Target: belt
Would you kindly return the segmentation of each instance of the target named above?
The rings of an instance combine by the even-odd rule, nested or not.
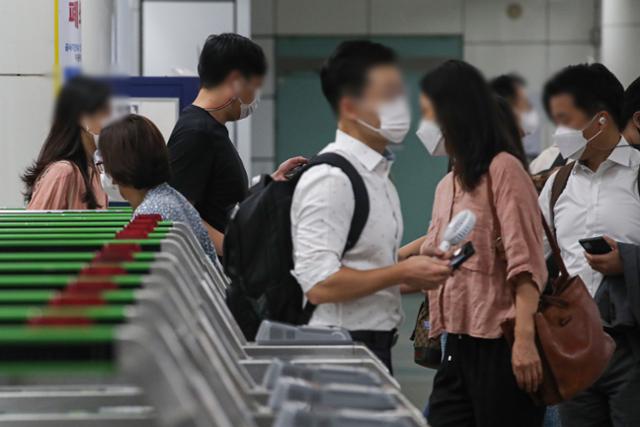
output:
[[[362,342],[376,347],[389,348],[393,347],[396,343],[398,339],[398,333],[397,329],[394,329],[390,331],[356,330],[357,331],[349,331],[354,342]]]

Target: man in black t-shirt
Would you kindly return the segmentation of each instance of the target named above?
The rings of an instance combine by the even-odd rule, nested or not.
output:
[[[172,172],[171,185],[193,203],[202,218],[219,255],[222,255],[222,244],[229,215],[234,206],[245,198],[248,190],[248,177],[241,159],[228,134],[226,123],[248,117],[257,108],[259,93],[267,68],[266,60],[261,48],[248,38],[235,34],[227,33],[208,37],[201,53],[198,66],[201,87],[193,104],[182,110],[180,117],[168,141]],[[273,175],[274,179],[284,179],[287,172],[307,161],[302,157],[295,157],[283,163]]]

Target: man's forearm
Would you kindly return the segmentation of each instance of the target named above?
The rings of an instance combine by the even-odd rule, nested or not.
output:
[[[398,254],[398,259],[401,261],[411,256],[416,255],[420,253],[420,249],[422,245],[426,238],[426,235],[425,235],[405,245],[399,249]]]
[[[344,267],[323,281],[315,285],[306,295],[308,299],[312,304],[333,303],[348,301],[363,297],[372,294],[381,290],[401,283],[403,279],[402,274],[402,268],[397,264],[388,267],[370,270],[356,270]]]

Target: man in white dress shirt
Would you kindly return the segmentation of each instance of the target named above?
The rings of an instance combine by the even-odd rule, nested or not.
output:
[[[640,167],[640,152],[632,148],[621,134],[625,124],[622,115],[623,87],[614,75],[601,64],[583,64],[564,68],[545,85],[544,96],[545,107],[558,128],[553,138],[564,157],[569,159],[571,170],[564,189],[552,208],[551,203],[552,186],[559,173],[551,176],[540,195],[540,206],[547,220],[555,227],[557,239],[568,271],[571,275],[580,275],[591,294],[595,296],[605,276],[619,276],[623,274],[623,266],[616,242],[640,245],[640,196],[638,192],[638,171]],[[638,355],[628,339],[627,331],[617,329],[606,329],[616,341],[617,348],[605,373],[593,386],[559,407],[563,427],[595,427],[606,426],[617,427],[639,425],[640,394],[638,394]],[[603,235],[613,250],[604,255],[587,255],[578,240]]]
[[[419,290],[431,288],[443,283],[451,272],[447,262],[425,256],[415,256],[398,263],[398,253],[403,231],[402,215],[398,195],[389,175],[394,155],[387,149],[388,143],[401,143],[409,129],[410,113],[404,91],[404,85],[394,52],[385,46],[367,41],[351,41],[340,44],[321,70],[322,89],[337,117],[336,141],[324,148],[323,152],[335,152],[346,158],[362,177],[367,190],[370,208],[367,222],[355,246],[343,254],[351,221],[354,214],[355,198],[350,180],[341,169],[328,165],[315,166],[303,174],[295,189],[291,210],[292,233],[294,253],[294,275],[310,303],[317,306],[308,324],[340,326],[350,330],[354,340],[365,343],[391,371],[391,351],[397,328],[403,319],[400,297],[400,284]]]

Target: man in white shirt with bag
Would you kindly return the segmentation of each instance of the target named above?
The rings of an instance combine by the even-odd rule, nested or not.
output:
[[[309,302],[317,305],[308,324],[343,327],[349,330],[354,340],[366,344],[391,371],[391,349],[397,337],[397,328],[404,318],[400,297],[400,284],[414,290],[433,288],[444,282],[452,272],[446,261],[426,256],[414,256],[398,263],[398,253],[403,231],[402,215],[398,195],[388,175],[394,158],[387,145],[402,142],[410,127],[410,112],[401,74],[393,50],[380,44],[367,41],[347,41],[338,46],[320,72],[323,92],[337,117],[336,140],[325,147],[322,153],[337,153],[350,163],[362,179],[367,193],[369,210],[365,225],[354,246],[345,250],[356,203],[350,178],[339,167],[323,164],[312,167],[301,176],[294,193],[291,210],[291,220],[294,255],[294,275]]]

